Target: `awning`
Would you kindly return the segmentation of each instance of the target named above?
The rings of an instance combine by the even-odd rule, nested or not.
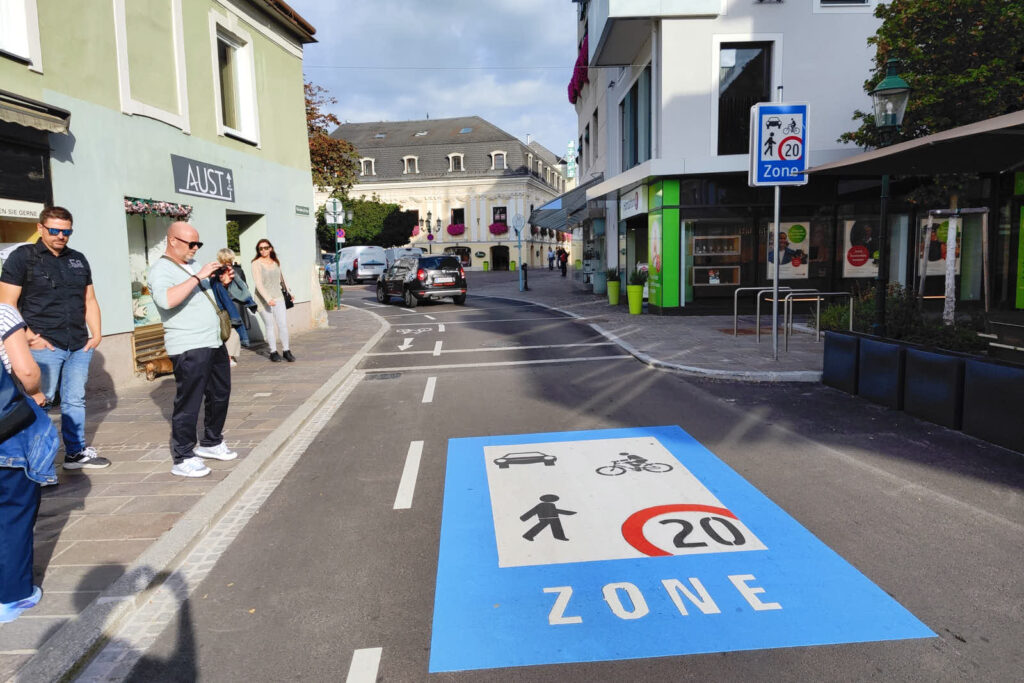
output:
[[[56,107],[6,91],[0,89],[0,121],[11,123],[52,133],[67,134],[69,129],[71,113],[66,110]]]
[[[562,231],[566,231],[569,217],[583,209],[587,206],[586,190],[603,180],[603,173],[584,184],[574,188],[546,204],[540,209],[536,209],[530,214],[529,223],[536,226]],[[561,208],[549,208],[557,205]]]
[[[849,157],[843,160],[815,167],[806,171],[811,174],[854,176],[907,175],[925,176],[948,173],[1001,173],[1024,168],[1024,110],[962,126],[898,144]]]

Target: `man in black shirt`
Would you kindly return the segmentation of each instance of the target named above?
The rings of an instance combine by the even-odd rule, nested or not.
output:
[[[37,227],[40,237],[37,243],[20,247],[11,254],[0,273],[0,302],[18,307],[28,327],[27,332],[31,352],[41,371],[41,388],[47,402],[52,402],[59,382],[61,389],[62,435],[65,448],[64,469],[105,468],[111,463],[85,444],[85,387],[93,351],[101,342],[101,317],[92,282],[89,264],[83,254],[66,246],[72,233],[72,214],[62,207],[48,207],[41,212]]]

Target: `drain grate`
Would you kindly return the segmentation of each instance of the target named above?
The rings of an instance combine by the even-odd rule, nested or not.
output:
[[[367,380],[388,380],[400,378],[403,374],[398,372],[394,372],[392,373],[368,373],[365,378]]]

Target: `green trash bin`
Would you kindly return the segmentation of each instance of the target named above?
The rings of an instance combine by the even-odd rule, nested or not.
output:
[[[485,261],[487,260],[483,261],[483,271],[489,271],[489,261]]]
[[[514,261],[510,261],[510,271],[515,271],[516,269],[516,262]]]

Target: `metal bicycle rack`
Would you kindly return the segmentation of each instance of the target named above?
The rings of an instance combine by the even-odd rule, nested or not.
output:
[[[797,301],[816,301],[815,331],[815,342],[820,341],[820,324],[821,302],[825,297],[848,296],[850,309],[849,314],[850,319],[849,330],[853,332],[854,304],[852,292],[818,292],[814,290],[811,296],[805,296],[809,293],[794,291],[783,298],[784,308],[784,335],[785,341],[784,350],[788,351],[789,338],[792,333],[793,319],[793,304]],[[793,297],[800,294],[800,298],[794,300]]]
[[[768,288],[759,292],[755,295],[756,301],[756,306],[755,323],[757,331],[756,338],[757,343],[760,343],[760,307],[763,294],[773,292],[773,288]],[[784,291],[788,292],[787,296],[794,294],[818,292],[818,289],[808,288],[780,288],[779,289],[780,294]],[[769,300],[766,296],[765,301]],[[785,313],[783,319],[785,322]],[[786,301],[783,298],[783,303]]]
[[[741,291],[755,291],[758,293],[754,296],[759,296],[761,292],[768,291],[774,291],[774,287],[751,286],[753,287],[740,287],[734,290],[734,316],[733,320],[734,324],[734,331],[733,335],[735,338],[738,334],[738,296]],[[792,290],[788,287],[779,287],[780,292]]]

